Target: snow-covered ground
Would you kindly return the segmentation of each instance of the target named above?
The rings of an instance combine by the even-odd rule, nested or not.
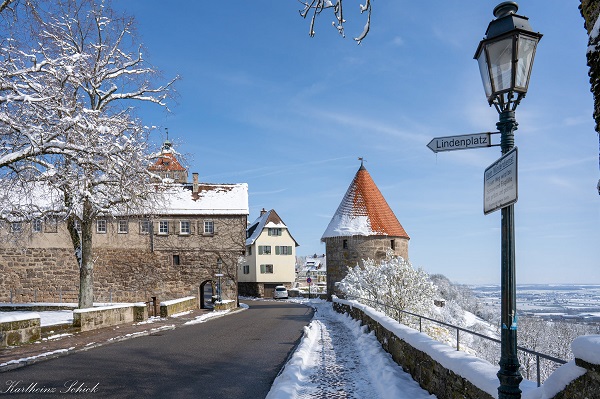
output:
[[[337,313],[332,308],[331,304],[320,300],[311,300],[308,304],[314,308],[315,315],[309,326],[305,327],[305,334],[298,348],[274,382],[266,399],[351,398],[381,398],[410,399],[435,398],[417,384],[410,375],[403,371],[382,348],[373,333],[365,333],[365,327],[361,327],[359,323],[348,316]]]

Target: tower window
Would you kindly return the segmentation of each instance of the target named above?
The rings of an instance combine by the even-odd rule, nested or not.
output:
[[[393,238],[390,242],[391,249],[394,250],[395,250],[395,241]]]
[[[348,241],[349,240],[345,239],[343,241],[343,249],[348,249]]]

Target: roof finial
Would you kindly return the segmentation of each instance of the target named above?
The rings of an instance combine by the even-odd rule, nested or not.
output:
[[[358,157],[358,160],[362,161],[361,162],[360,170],[361,169],[365,169],[364,167],[364,163],[366,160],[362,157]]]
[[[168,127],[165,127],[166,137],[166,141],[169,141],[169,136]]]

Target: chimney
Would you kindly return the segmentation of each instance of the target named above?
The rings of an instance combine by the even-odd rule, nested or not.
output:
[[[263,216],[267,211],[263,208],[260,212],[260,216]]]
[[[198,178],[198,174],[199,173],[196,172],[192,173],[193,179],[193,185],[192,194],[195,195],[198,193],[198,188],[199,190],[198,184],[199,186]]]

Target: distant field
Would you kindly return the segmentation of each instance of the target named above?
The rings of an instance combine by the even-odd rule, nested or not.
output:
[[[545,319],[564,320],[572,320],[590,322],[600,322],[600,285],[556,285],[537,284],[533,285],[517,285],[517,311],[523,315],[535,315]],[[471,286],[474,295],[487,305],[500,308],[500,285],[485,285],[483,286]]]

